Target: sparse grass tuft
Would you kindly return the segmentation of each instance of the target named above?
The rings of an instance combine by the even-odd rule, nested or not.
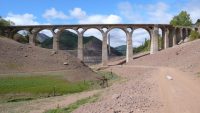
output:
[[[70,113],[81,106],[82,105],[83,105],[87,103],[93,103],[97,101],[100,95],[98,94],[85,98],[79,100],[74,103],[70,104],[68,107],[64,108],[59,108],[51,110],[50,110],[44,113]]]

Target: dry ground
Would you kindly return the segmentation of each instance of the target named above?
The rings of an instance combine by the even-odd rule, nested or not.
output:
[[[195,40],[197,41],[190,42],[167,49],[159,52],[153,55],[149,55],[133,60],[127,65],[109,67],[109,71],[111,69],[116,73],[128,80],[122,83],[116,84],[109,88],[104,94],[100,101],[92,104],[88,104],[83,106],[75,111],[75,113],[124,113],[200,113],[200,77],[199,79],[200,73],[200,40]],[[173,79],[169,79],[170,76]]]
[[[113,66],[106,70],[111,70],[124,78],[124,80],[111,86],[111,87],[105,89],[103,94],[98,102],[84,105],[78,109],[73,112],[78,113],[200,113],[200,75],[200,40],[195,40],[197,41],[190,42],[180,45],[158,52],[153,55],[149,55],[133,60],[129,63],[125,65]],[[71,101],[68,96],[68,98],[62,98],[67,101],[63,103],[62,102],[62,106],[68,105]],[[48,108],[52,105],[50,103],[46,103],[46,107],[43,108]],[[35,107],[36,111],[39,108],[40,104],[35,104],[39,107]],[[171,80],[167,78],[169,76],[173,78]]]
[[[90,69],[86,66],[79,60],[68,53],[63,51],[59,51],[55,54],[52,53],[55,53],[51,51],[54,51],[50,49],[46,49],[34,46],[19,43],[14,41],[7,38],[0,37],[0,75],[2,74],[19,73],[37,73],[39,72],[43,73],[48,72],[53,72],[57,71],[57,72],[61,71],[66,73],[66,78],[67,76],[70,81],[84,80],[88,80],[95,79],[96,77],[96,73],[95,73]],[[64,63],[68,63],[65,66]]]

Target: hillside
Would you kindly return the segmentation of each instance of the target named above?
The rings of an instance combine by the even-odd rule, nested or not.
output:
[[[102,45],[102,41],[97,38],[93,36],[89,36],[87,37],[83,37],[84,49],[84,54],[88,56],[93,55],[97,56],[101,56],[100,53],[101,55]],[[61,50],[76,50],[78,45],[77,46],[78,40],[78,36],[74,33],[69,31],[65,31],[61,34],[59,44],[60,44],[59,47]],[[50,39],[47,39],[43,42],[41,43],[41,47],[46,48],[52,48],[52,42],[53,44],[52,38],[48,38]],[[111,46],[111,51],[112,55],[122,55],[121,53],[117,51],[112,47]]]
[[[199,71],[200,67],[200,61],[199,63],[200,55],[200,40],[197,40],[189,42],[179,45],[178,45],[174,47],[169,48],[156,53],[157,54],[149,55],[136,59],[129,63],[131,65],[144,65],[144,64],[148,66],[164,66],[168,67],[168,66],[176,68],[180,68],[182,70],[191,72],[196,73]]]
[[[53,54],[52,50],[42,48],[34,46],[27,45],[18,43],[18,42],[5,38],[0,37],[0,42],[0,74],[12,73],[27,72],[40,72],[53,71],[66,70],[71,71],[66,74],[68,75],[70,74],[75,76],[78,80],[95,78],[96,74],[75,57],[72,56],[68,53],[61,50],[57,52],[59,53]],[[66,65],[63,64],[66,63]]]

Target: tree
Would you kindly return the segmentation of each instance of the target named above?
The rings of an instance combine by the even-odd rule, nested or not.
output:
[[[200,26],[200,19],[198,19],[196,23],[195,24],[195,25]]]
[[[178,15],[173,17],[173,18],[170,22],[171,25],[176,26],[191,26],[192,25],[192,21],[190,17],[190,13],[189,15],[186,11],[181,11]]]
[[[7,26],[14,25],[14,22],[13,22],[9,20],[8,21],[4,19],[0,16],[0,26]]]

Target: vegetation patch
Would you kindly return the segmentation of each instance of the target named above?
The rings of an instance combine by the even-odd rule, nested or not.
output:
[[[66,94],[75,93],[90,89],[94,83],[91,81],[71,82],[67,81],[63,76],[56,76],[48,75],[34,76],[28,75],[30,76],[25,76],[21,75],[23,76],[6,76],[0,77],[0,95],[1,101],[3,100],[9,102],[14,102],[26,100],[30,100],[36,98],[43,97],[47,97],[61,95]]]
[[[83,105],[87,103],[93,103],[97,101],[100,95],[98,94],[85,98],[79,100],[74,103],[70,104],[68,107],[64,108],[59,108],[51,110],[50,110],[44,113],[70,113],[81,106],[82,105]]]
[[[200,34],[196,31],[192,30],[190,36],[189,35],[190,41],[192,41],[198,39],[200,39]]]

